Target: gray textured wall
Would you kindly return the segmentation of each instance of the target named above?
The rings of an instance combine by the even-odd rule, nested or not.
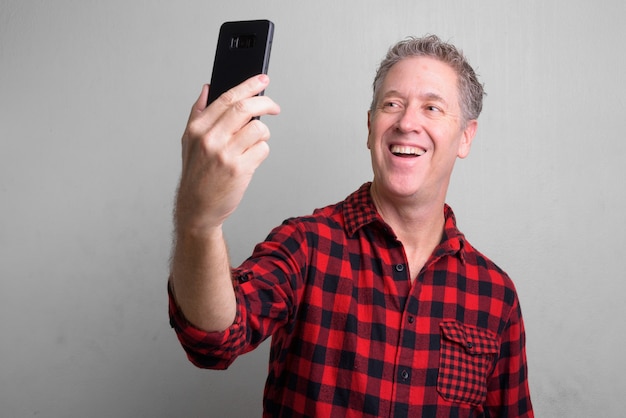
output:
[[[621,417],[626,385],[623,320],[626,315],[624,266],[626,149],[626,57],[621,44],[626,34],[624,1],[400,1],[250,1],[230,2],[190,1],[33,1],[5,0],[0,3],[0,387],[1,417],[190,417],[259,417],[268,346],[241,358],[228,372],[199,371],[188,363],[167,323],[166,290],[173,196],[179,173],[179,140],[191,105],[209,78],[218,27],[225,20],[269,18],[277,24],[270,72],[273,82],[267,92],[282,106],[282,115],[265,119],[273,132],[270,157],[259,170],[243,202],[226,228],[234,262],[239,262],[280,220],[341,199],[371,177],[366,141],[366,115],[374,69],[390,44],[410,34],[436,33],[463,48],[485,82],[488,95],[471,156],[458,164],[448,197],[468,238],[511,274],[518,287],[527,326],[531,387],[538,417]]]

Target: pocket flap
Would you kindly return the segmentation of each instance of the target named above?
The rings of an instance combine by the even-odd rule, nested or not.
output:
[[[496,335],[491,330],[478,328],[463,324],[457,321],[445,321],[440,323],[440,327],[443,337],[462,346],[468,354],[496,354],[499,350]]]

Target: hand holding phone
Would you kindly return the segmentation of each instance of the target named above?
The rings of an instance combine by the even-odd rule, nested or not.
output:
[[[239,204],[255,171],[269,153],[267,142],[270,136],[268,127],[254,116],[261,115],[278,114],[281,108],[268,97],[259,97],[268,85],[269,79],[258,75],[266,73],[273,25],[267,21],[225,23],[221,28],[211,84],[209,88],[205,85],[199,98],[193,106],[182,140],[183,168],[178,191],[176,218],[177,228],[199,231],[220,227]],[[230,100],[207,107],[207,103],[212,102],[229,89],[232,93]],[[238,102],[246,102],[245,106],[239,106]]]

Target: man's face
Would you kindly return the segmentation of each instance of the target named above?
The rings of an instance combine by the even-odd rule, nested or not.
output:
[[[391,199],[415,198],[422,199],[444,199],[456,157],[465,158],[468,154],[478,123],[473,119],[464,125],[459,99],[456,74],[450,66],[438,60],[427,57],[411,57],[398,62],[390,69],[379,90],[375,110],[368,114],[368,147],[371,153],[375,184],[379,193]]]

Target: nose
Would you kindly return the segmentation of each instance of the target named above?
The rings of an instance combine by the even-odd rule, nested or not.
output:
[[[404,109],[399,115],[396,125],[396,127],[399,131],[403,133],[414,132],[420,132],[422,125],[421,116],[417,110],[413,106],[409,106]]]

